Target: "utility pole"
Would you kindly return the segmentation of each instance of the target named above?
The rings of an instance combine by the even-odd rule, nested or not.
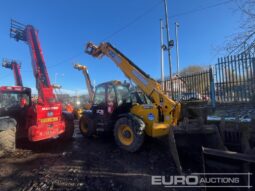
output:
[[[175,22],[175,28],[176,42],[176,57],[177,61],[176,59],[177,63],[177,75],[179,75],[179,44],[178,35],[179,23],[177,22]]]
[[[161,78],[162,90],[165,91],[164,82],[165,81],[164,78],[164,51],[165,47],[164,49],[163,36],[163,21],[164,20],[160,19],[160,43],[161,59]]]
[[[170,88],[171,92],[171,96],[173,99],[173,90],[172,75],[172,69],[171,54],[171,49],[173,46],[173,41],[170,40],[169,26],[168,21],[168,15],[167,0],[164,0],[165,14],[166,25],[167,39],[167,49],[168,53],[169,69],[169,77],[171,89]]]

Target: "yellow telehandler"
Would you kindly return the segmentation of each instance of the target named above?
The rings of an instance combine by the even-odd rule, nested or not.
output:
[[[80,120],[80,125],[84,136],[90,136],[99,131],[113,131],[116,143],[119,147],[128,151],[133,152],[137,151],[142,146],[145,135],[156,138],[159,137],[168,136],[171,154],[177,167],[178,172],[182,171],[175,141],[174,132],[189,134],[197,134],[207,138],[203,141],[202,145],[217,149],[225,149],[216,126],[203,124],[199,118],[196,122],[182,121],[183,117],[181,114],[181,104],[171,99],[162,91],[159,83],[148,75],[109,43],[102,43],[98,46],[94,45],[93,43],[89,42],[86,47],[85,52],[88,54],[98,58],[105,56],[109,57],[121,70],[125,74],[127,78],[133,81],[138,87],[152,102],[151,104],[141,104],[132,102],[130,91],[127,85],[118,81],[112,81],[99,84],[96,88],[93,103],[90,111],[84,112]],[[187,143],[191,145],[195,143]],[[212,139],[215,141],[212,143]]]

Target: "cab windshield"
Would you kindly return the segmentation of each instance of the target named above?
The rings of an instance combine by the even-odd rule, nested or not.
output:
[[[120,105],[124,103],[131,103],[131,99],[130,94],[128,87],[121,85],[117,85],[119,86],[116,86],[117,99],[118,105]]]
[[[0,92],[0,109],[14,108],[19,107],[20,107],[21,100],[25,100],[26,104],[26,105],[30,105],[30,98],[29,94],[22,92]]]

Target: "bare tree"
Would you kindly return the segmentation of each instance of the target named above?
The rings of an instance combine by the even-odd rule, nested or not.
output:
[[[240,27],[240,31],[229,36],[226,41],[225,44],[221,50],[227,51],[228,54],[231,54],[235,52],[240,52],[240,50],[245,50],[250,43],[255,40],[254,38],[255,36],[255,0],[234,0],[234,1],[237,6],[237,11],[241,11],[241,21],[239,27]]]
[[[193,65],[189,66],[185,68],[180,71],[180,76],[188,75],[204,71],[205,67],[203,67],[199,65]]]
[[[205,72],[205,70],[209,68],[198,65],[192,65],[185,68],[180,71],[180,76],[182,77],[183,83],[184,81],[186,91],[190,92],[194,92],[205,93],[206,91],[210,91],[208,90],[209,78],[209,73]]]

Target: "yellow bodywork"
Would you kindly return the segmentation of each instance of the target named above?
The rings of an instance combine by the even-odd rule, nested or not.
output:
[[[118,137],[121,143],[125,145],[127,145],[127,146],[132,144],[134,140],[134,136],[133,132],[130,127],[126,125],[122,125],[122,127],[121,125],[118,131]],[[131,137],[126,137],[122,135],[126,132],[129,132],[130,136]]]
[[[43,123],[48,123],[58,121],[58,117],[53,117],[49,118],[46,118],[40,119],[40,122]]]
[[[92,106],[92,104],[90,103],[85,103],[84,107],[86,111],[87,110],[90,110]]]
[[[148,105],[137,105],[139,104],[135,105],[131,108],[131,113],[137,116],[142,119],[146,126],[145,129],[145,133],[149,136],[154,137],[158,137],[166,135],[169,133],[170,124],[169,123],[171,120],[171,116],[164,116],[165,119],[169,119],[161,123],[158,123],[159,119],[158,118],[158,110],[154,104]]]
[[[76,108],[76,110],[75,108],[73,112],[74,114],[77,118],[78,119],[80,119],[82,115],[83,111],[83,109],[81,108]]]

